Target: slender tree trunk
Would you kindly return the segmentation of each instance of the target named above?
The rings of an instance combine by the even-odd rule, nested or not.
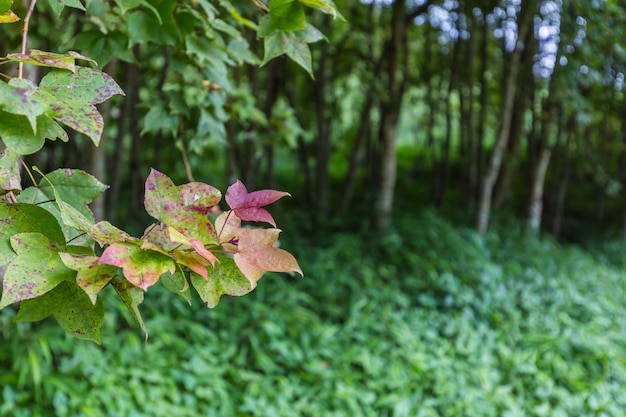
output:
[[[551,229],[551,233],[554,238],[558,239],[561,231],[562,222],[564,215],[565,201],[569,184],[571,180],[571,165],[572,156],[570,150],[570,145],[574,135],[576,113],[570,115],[565,127],[565,143],[564,148],[562,151],[564,155],[563,167],[559,178],[558,185],[555,197],[552,222]]]
[[[482,166],[483,165],[484,141],[485,129],[487,122],[488,88],[487,84],[488,44],[489,32],[487,23],[483,22],[481,26],[480,61],[481,64],[479,70],[480,77],[479,81],[480,87],[478,120],[475,148],[471,156],[470,166],[471,198],[469,206],[470,211],[473,211],[479,201],[480,181],[483,175]]]
[[[513,50],[511,61],[506,74],[502,116],[502,119],[495,145],[490,159],[488,169],[483,180],[478,209],[477,228],[479,233],[484,234],[487,230],[489,223],[491,211],[492,195],[494,186],[498,177],[504,153],[508,143],[511,125],[516,92],[516,87],[523,46],[520,40],[526,39],[526,35],[530,28],[532,20],[532,13],[536,7],[536,1],[530,1],[526,2],[522,2],[522,9],[520,13],[518,37],[518,41],[514,51]]]
[[[546,145],[542,150],[537,164],[534,170],[533,180],[531,188],[530,203],[529,202],[528,227],[531,232],[538,232],[541,224],[543,205],[543,195],[545,179],[551,156],[551,149]]]
[[[328,62],[329,48],[327,43],[324,43],[321,48],[320,55],[318,59],[318,65],[316,69],[315,96],[317,128],[316,147],[317,151],[316,158],[316,199],[318,206],[318,212],[323,217],[328,215],[330,203],[329,184],[329,165],[331,153],[330,126],[330,120],[328,116],[328,104],[326,99],[328,84]],[[327,15],[324,19],[323,27],[327,28],[329,21]]]
[[[350,154],[350,158],[347,172],[344,180],[341,204],[339,210],[339,215],[343,216],[348,212],[354,191],[359,164],[361,160],[361,150],[366,139],[370,137],[371,133],[371,119],[370,115],[373,105],[373,94],[368,94],[361,113],[360,124],[355,136],[352,150]]]
[[[385,51],[387,55],[383,53],[382,58],[387,60],[386,83],[389,96],[381,105],[381,121],[380,138],[382,146],[381,153],[380,182],[379,190],[375,206],[376,214],[376,226],[380,231],[391,227],[393,216],[393,207],[397,170],[396,139],[400,111],[404,90],[404,75],[399,73],[404,66],[403,60],[407,59],[404,49],[406,38],[406,18],[405,13],[406,5],[404,0],[396,0],[392,6],[391,35]]]

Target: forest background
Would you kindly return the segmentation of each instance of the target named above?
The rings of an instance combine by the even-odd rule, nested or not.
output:
[[[94,59],[127,93],[100,106],[106,128],[99,148],[83,137],[72,137],[68,143],[51,142],[26,162],[48,172],[60,167],[82,167],[111,187],[92,207],[94,214],[139,235],[144,224],[143,181],[151,167],[168,173],[178,184],[192,177],[222,188],[240,178],[250,189],[273,188],[290,191],[294,198],[275,207],[307,276],[265,279],[254,293],[211,311],[185,307],[164,297],[150,303],[153,340],[143,347],[131,330],[119,332],[128,318],[122,313],[109,319],[104,343],[122,347],[98,360],[99,348],[65,339],[46,326],[10,325],[7,312],[2,327],[6,348],[2,412],[12,415],[44,415],[52,406],[58,415],[159,415],[212,415],[289,415],[383,415],[622,415],[626,406],[623,315],[624,287],[621,239],[626,232],[624,84],[626,9],[619,1],[498,0],[336,1],[340,16],[310,13],[312,65],[302,47],[291,49],[289,55],[274,57],[254,30],[263,13],[255,2],[105,1],[92,0],[64,10],[60,18],[43,2],[29,31],[31,48],[59,52],[74,50]],[[22,26],[0,25],[0,57],[16,51]],[[130,388],[122,393],[115,381],[130,380]],[[28,78],[42,77],[37,67],[30,67]],[[260,394],[268,382],[277,392]],[[152,363],[139,360],[148,350]],[[560,246],[557,242],[574,242],[582,246]]]

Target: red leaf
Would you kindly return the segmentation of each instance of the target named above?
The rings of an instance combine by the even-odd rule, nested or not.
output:
[[[273,247],[280,233],[280,229],[240,229],[239,234],[238,251],[234,256],[234,261],[254,288],[257,282],[261,278],[263,271],[284,272],[297,272],[301,275],[304,275],[296,260],[288,251]]]
[[[276,227],[274,219],[266,210],[261,207],[272,203],[286,196],[290,196],[289,193],[269,189],[256,191],[249,193],[243,184],[239,181],[229,187],[226,193],[225,200],[237,216],[243,220],[266,222]]]

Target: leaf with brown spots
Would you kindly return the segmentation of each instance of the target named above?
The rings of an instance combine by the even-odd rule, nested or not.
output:
[[[100,298],[93,304],[87,295],[76,283],[66,281],[61,283],[52,290],[44,295],[35,299],[26,300],[21,303],[19,311],[14,320],[18,322],[26,322],[39,321],[53,314],[56,320],[63,329],[73,336],[100,344],[100,329],[103,321],[104,313],[103,304]]]
[[[145,183],[145,208],[150,215],[164,224],[173,228],[189,240],[197,240],[203,245],[217,245],[217,237],[213,226],[206,215],[221,199],[221,193],[215,188],[205,184],[196,182],[177,187],[168,176],[158,171],[152,169]]]
[[[40,233],[20,233],[10,237],[11,245],[17,255],[9,265],[4,276],[2,297],[0,301],[0,309],[16,302],[41,296],[51,290],[63,281],[73,281],[77,273],[65,266],[60,257],[56,246],[49,241],[47,237]]]
[[[173,259],[158,252],[151,250],[145,250],[138,246],[131,243],[122,242],[110,245],[103,253],[100,259],[100,263],[112,265],[122,268],[124,275],[129,282],[138,287],[145,290],[156,283],[161,275],[167,272],[174,273],[175,269],[175,263]]]
[[[34,99],[50,104],[54,118],[69,127],[91,138],[95,145],[99,144],[104,125],[102,116],[94,106],[105,101],[117,94],[124,95],[124,93],[111,76],[94,68],[76,67],[74,72],[54,69],[43,77],[37,90],[33,95]]]

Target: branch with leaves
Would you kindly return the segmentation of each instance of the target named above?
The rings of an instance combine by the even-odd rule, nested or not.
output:
[[[37,185],[29,168],[25,167],[34,185],[23,190],[20,169],[22,157],[40,151],[46,140],[68,141],[67,127],[86,136],[97,146],[102,136],[105,122],[96,105],[124,92],[110,75],[95,68],[76,65],[76,59],[96,64],[91,58],[72,51],[62,54],[36,50],[26,53],[28,21],[36,4],[33,0],[24,20],[22,51],[0,59],[1,63],[18,63],[19,76],[0,83],[0,138],[6,148],[0,158],[0,191],[6,198],[0,205],[0,265],[8,265],[3,280],[0,309],[16,303],[21,304],[15,321],[38,321],[52,315],[67,332],[77,337],[100,343],[100,329],[105,313],[100,291],[110,284],[148,336],[138,308],[147,290],[158,283],[191,303],[191,287],[210,308],[216,306],[223,294],[239,296],[252,291],[265,271],[303,273],[295,258],[288,252],[275,246],[280,233],[272,216],[264,207],[290,194],[273,190],[248,191],[239,180],[229,187],[224,197],[230,210],[220,212],[221,192],[209,184],[194,181],[178,186],[165,174],[152,169],[145,183],[145,209],[156,221],[147,227],[141,238],[134,237],[106,221],[96,222],[88,206],[108,187],[82,170],[67,168],[45,174],[34,167],[41,179]],[[266,39],[265,62],[285,52],[312,74],[308,42],[322,39],[323,35],[304,20],[303,5],[340,17],[331,0],[271,1],[268,13],[257,27],[259,36]],[[50,69],[38,84],[22,78],[21,67],[26,64]],[[0,23],[11,23],[20,20],[11,9],[12,0],[0,0]],[[57,16],[65,6],[85,9],[79,0],[48,0]],[[273,228],[252,228],[246,222],[269,223]]]

